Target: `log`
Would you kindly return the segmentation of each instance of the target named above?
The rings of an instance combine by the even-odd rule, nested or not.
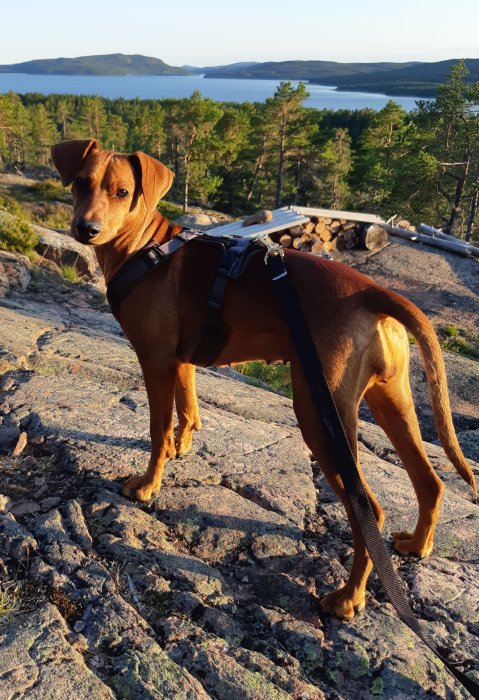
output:
[[[333,235],[330,229],[326,227],[320,234],[320,237],[323,242],[327,242],[332,240]]]
[[[311,248],[311,252],[318,254],[323,252],[324,250],[324,243],[318,240],[313,243],[313,244]]]
[[[341,225],[342,230],[345,231],[355,230],[357,225],[355,222],[345,222],[345,223]]]
[[[430,226],[421,223],[417,230],[429,236],[435,237],[446,240],[454,243],[458,243],[462,245],[467,248],[471,254],[475,257],[479,257],[479,247],[473,246],[468,242],[458,239],[454,236],[445,233],[440,230]]]
[[[307,232],[304,232],[300,238],[301,242],[304,243],[309,243],[312,239],[312,234]]]
[[[293,248],[297,250],[299,250],[301,245],[302,245],[301,238],[299,237],[295,237],[297,238],[293,238],[292,243]]]
[[[289,234],[294,237],[302,236],[303,232],[303,228],[301,225],[297,225],[288,229]]]
[[[419,233],[424,233],[428,235],[440,238],[445,240],[449,240],[466,243],[462,241],[454,236],[445,233],[441,230],[425,224],[421,223],[418,228]]]
[[[349,229],[351,230],[344,231],[343,235],[345,243],[345,247],[348,249],[353,249],[356,245],[356,233],[355,229]]]
[[[340,233],[339,235],[334,238],[331,242],[331,250],[335,251],[341,251],[345,249],[346,248],[346,244],[344,238]]]
[[[315,227],[314,231],[316,232],[314,233],[320,234],[326,230],[326,224],[323,222],[318,222]]]
[[[340,231],[341,227],[340,221],[334,220],[333,220],[329,226],[329,229],[333,235],[334,236],[335,235]]]
[[[419,242],[450,252],[456,253],[468,257],[472,256],[479,257],[479,249],[464,244],[457,241],[450,241],[434,237],[424,234],[418,232],[414,232],[387,224],[380,224],[388,233],[412,241]]]
[[[303,229],[303,231],[309,233],[313,233],[315,228],[315,224],[314,223],[310,221],[302,225]]]
[[[363,229],[359,236],[359,242],[361,246],[370,251],[378,250],[386,245],[388,241],[388,234],[381,226],[374,224],[368,227]]]
[[[242,221],[242,226],[249,226],[255,224],[262,223],[266,223],[272,221],[273,216],[271,210],[261,210],[246,217]]]
[[[282,247],[287,248],[291,247],[292,243],[292,236],[288,234],[282,234],[279,239],[279,243]]]

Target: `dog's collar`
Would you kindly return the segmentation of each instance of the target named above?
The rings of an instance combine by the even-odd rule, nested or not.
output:
[[[130,290],[134,286],[142,279],[147,276],[160,264],[167,262],[171,256],[175,252],[188,242],[199,236],[205,232],[185,228],[172,239],[162,244],[150,244],[136,253],[128,259],[107,285],[107,299],[113,315],[117,316],[118,307],[120,302]]]

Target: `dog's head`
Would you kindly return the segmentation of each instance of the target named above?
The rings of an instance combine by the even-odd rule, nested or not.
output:
[[[170,188],[174,177],[172,172],[159,161],[141,152],[127,155],[100,149],[97,140],[73,140],[57,144],[52,147],[52,157],[64,186],[72,185],[73,202],[74,206],[71,230],[74,237],[82,243],[100,245],[112,240],[121,230],[134,230],[136,225],[147,220],[148,213],[154,212],[158,202]]]

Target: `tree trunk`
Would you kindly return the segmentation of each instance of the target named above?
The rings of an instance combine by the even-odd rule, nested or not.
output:
[[[470,207],[469,212],[465,237],[466,242],[470,242],[474,230],[475,220],[478,208],[479,200],[479,178],[476,184],[476,188],[471,197]]]
[[[263,167],[264,160],[265,156],[265,149],[263,143],[263,149],[257,162],[252,181],[248,192],[246,197],[246,201],[250,201],[253,195],[259,175]]]
[[[284,132],[281,134],[279,152],[278,168],[276,182],[275,203],[275,207],[278,208],[281,206],[281,200],[283,180],[284,156],[285,137]]]
[[[183,213],[188,214],[188,207],[189,185],[189,165],[185,163],[185,176],[183,192]]]
[[[451,211],[447,222],[444,228],[447,233],[451,233],[459,212],[467,178],[468,177],[471,157],[470,147],[468,145],[464,160],[464,168],[462,174],[457,178],[455,191],[452,203]]]

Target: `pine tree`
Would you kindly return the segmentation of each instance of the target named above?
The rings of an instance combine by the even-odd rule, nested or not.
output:
[[[223,107],[208,98],[203,98],[199,91],[195,91],[189,99],[178,101],[171,110],[168,121],[168,129],[170,144],[169,150],[176,177],[176,191],[181,197],[183,211],[187,213],[191,197],[202,203],[217,190],[221,183],[221,177],[214,173],[215,152],[218,148],[218,136],[215,129],[223,113]]]
[[[300,82],[295,89],[290,82],[281,82],[273,97],[266,100],[265,113],[266,125],[270,131],[272,142],[272,151],[275,162],[275,190],[274,201],[275,207],[279,207],[282,201],[284,182],[285,169],[288,159],[295,148],[297,139],[301,138],[304,110],[302,103],[309,95],[304,84]]]
[[[37,104],[32,107],[30,111],[31,122],[30,137],[31,149],[32,157],[28,159],[34,164],[44,166],[48,165],[50,161],[50,150],[52,145],[58,141],[59,136],[55,126],[43,104]]]
[[[444,231],[470,239],[477,214],[477,206],[479,182],[479,115],[476,110],[479,99],[479,83],[472,84],[466,80],[469,73],[464,61],[460,61],[451,68],[450,74],[445,83],[438,88],[436,101],[421,104],[419,110],[419,120],[428,151],[436,161],[436,187],[442,199],[441,208]]]

